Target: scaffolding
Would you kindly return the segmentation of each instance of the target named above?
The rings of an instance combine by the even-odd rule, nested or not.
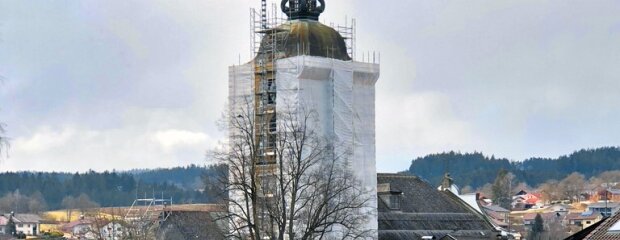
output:
[[[350,22],[348,17],[346,17],[345,20],[345,24],[343,25],[334,25],[334,22],[329,25],[334,29],[344,38],[347,48],[347,52],[351,58],[351,59],[355,61],[356,59],[356,36],[357,32],[356,27],[356,19],[351,17]]]
[[[267,0],[262,0],[260,10],[250,9],[250,46],[251,56],[255,56],[251,63],[253,68],[254,122],[254,138],[256,145],[257,156],[253,163],[258,184],[259,211],[259,219],[254,220],[262,227],[263,237],[278,230],[268,228],[273,225],[263,220],[269,220],[267,206],[273,202],[277,190],[273,185],[276,180],[277,161],[276,154],[276,136],[278,129],[276,107],[277,92],[276,79],[277,62],[287,59],[286,47],[289,40],[290,28],[290,23],[279,10],[277,4],[272,4],[269,12]],[[344,38],[349,56],[354,60],[356,55],[356,20],[347,18],[344,25],[331,26]],[[306,51],[304,46],[298,46],[298,51]],[[286,71],[297,71],[297,67]],[[288,66],[297,66],[294,64],[282,64]]]
[[[167,199],[163,197],[163,192],[161,198],[155,198],[155,195],[151,198],[136,198],[125,214],[124,218],[124,222],[132,224],[137,227],[137,230],[146,232],[150,229],[157,229],[161,224],[167,220],[170,215],[168,208],[173,204],[172,198]]]
[[[259,217],[257,221],[266,235],[274,230],[268,227],[273,225],[263,221],[269,219],[267,207],[273,200],[275,189],[272,184],[275,179],[275,171],[277,164],[275,151],[276,145],[277,120],[276,115],[276,61],[287,55],[278,46],[287,42],[289,31],[280,27],[284,20],[277,10],[277,6],[273,3],[271,12],[267,11],[266,0],[262,0],[260,13],[254,9],[250,10],[251,40],[251,55],[256,56],[253,62],[254,72],[254,112],[255,124],[254,128],[257,153],[257,157],[254,161],[254,166],[257,170],[255,178],[259,180],[258,198],[260,202]]]

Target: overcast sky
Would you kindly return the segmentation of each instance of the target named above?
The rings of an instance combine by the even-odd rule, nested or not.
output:
[[[578,149],[620,145],[620,0],[409,0],[403,1],[327,0],[327,8],[321,19],[327,22],[344,22],[345,16],[357,18],[359,51],[380,51],[382,76],[377,84],[377,165],[380,172],[405,171],[413,158],[443,151],[481,151],[486,154],[518,160],[530,157],[556,157]],[[213,148],[225,135],[216,127],[227,98],[228,66],[249,59],[249,7],[259,7],[259,0],[108,0],[104,1],[46,0],[0,0],[0,74],[5,79],[0,86],[0,121],[6,122],[11,142],[10,156],[0,162],[0,170],[19,170],[72,171],[166,167],[193,163],[205,164],[205,151]]]

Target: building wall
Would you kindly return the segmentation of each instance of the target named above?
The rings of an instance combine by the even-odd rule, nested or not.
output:
[[[16,223],[16,231],[18,232],[22,232],[27,235],[37,235],[39,231],[40,228],[38,224],[36,223]],[[35,229],[32,228],[37,228]]]

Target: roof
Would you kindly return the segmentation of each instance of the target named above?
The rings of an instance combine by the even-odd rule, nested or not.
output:
[[[620,214],[615,214],[615,215],[603,221],[601,221],[601,224],[597,227],[585,238],[583,239],[596,240],[603,240],[620,239],[620,233],[610,233],[608,232],[610,228],[611,228],[616,224],[620,222]]]
[[[293,20],[285,23],[271,30],[265,30],[266,34],[261,43],[260,52],[268,52],[271,44],[275,42],[278,52],[283,52],[285,56],[280,56],[277,58],[286,58],[304,55],[336,59],[346,61],[351,60],[351,57],[348,55],[347,48],[344,38],[336,30],[317,21],[303,20]]]
[[[15,214],[13,218],[16,223],[38,223],[43,220],[39,215],[33,214]]]
[[[579,240],[586,239],[586,237],[602,224],[605,221],[600,221],[596,223],[595,223],[584,229],[565,239],[566,240]]]
[[[497,205],[490,205],[486,206],[482,206],[484,209],[489,210],[495,212],[510,212],[510,211]]]
[[[481,210],[480,205],[477,200],[478,196],[477,194],[463,194],[458,196],[472,208],[476,210],[477,212],[482,213],[482,208]]]
[[[384,184],[389,183],[391,191],[397,191],[402,192],[399,211],[393,211],[389,209],[383,199],[378,199],[379,239],[419,239],[423,236],[435,236],[438,240],[449,234],[458,239],[480,239],[484,236],[497,236],[494,227],[481,215],[450,191],[440,191],[415,176],[392,174],[378,174],[377,184]]]
[[[222,220],[222,213],[218,212],[192,211],[173,211],[167,219],[161,225],[158,239],[168,240],[187,239],[209,239],[214,240],[225,239],[224,229],[226,228],[226,224]]]
[[[524,215],[523,216],[523,220],[527,220],[531,221],[534,220],[537,214],[540,214],[543,219],[546,220],[552,219],[555,218],[562,218],[563,216],[558,213],[554,212],[547,212],[543,213],[528,213]]]
[[[596,202],[598,203],[593,203],[588,205],[588,207],[593,208],[606,208],[604,207],[611,208],[616,208],[620,207],[620,203],[616,202]]]
[[[69,230],[72,230],[77,226],[84,225],[90,225],[94,222],[92,220],[86,219],[78,219],[80,220],[73,221],[66,224],[62,227],[63,229],[71,231]]]
[[[571,220],[594,220],[598,218],[602,218],[603,217],[600,213],[596,212],[597,213],[591,212],[589,214],[587,213],[570,213],[566,215],[566,219]]]

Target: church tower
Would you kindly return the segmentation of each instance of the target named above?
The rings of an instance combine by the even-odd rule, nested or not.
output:
[[[235,112],[246,106],[252,106],[255,124],[254,133],[260,156],[254,163],[266,169],[277,166],[277,157],[273,149],[279,112],[295,109],[310,109],[316,113],[317,120],[310,124],[313,130],[324,138],[335,141],[333,151],[335,156],[346,154],[350,170],[360,182],[367,195],[368,200],[366,207],[371,212],[366,229],[375,232],[371,238],[377,239],[377,200],[376,191],[377,181],[375,149],[375,86],[380,74],[380,65],[369,58],[367,62],[354,60],[351,56],[353,52],[347,45],[347,39],[338,31],[319,22],[319,16],[327,6],[324,0],[282,0],[280,7],[288,19],[277,26],[267,26],[263,20],[262,29],[258,30],[262,37],[254,58],[247,64],[229,67],[229,111],[235,116]]]

